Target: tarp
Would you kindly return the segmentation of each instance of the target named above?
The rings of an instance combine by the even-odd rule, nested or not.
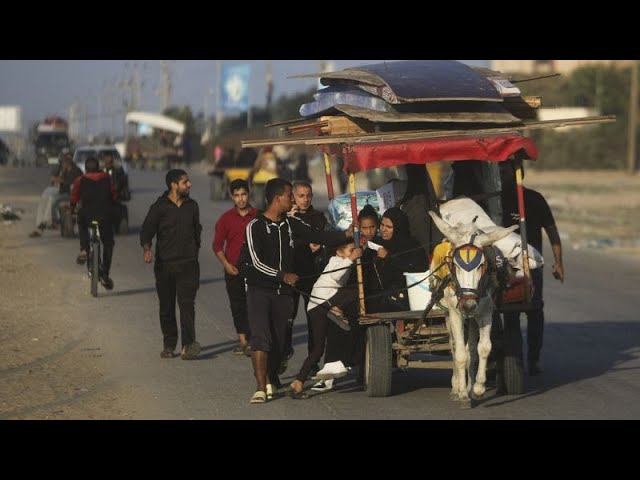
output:
[[[344,170],[349,173],[408,164],[425,164],[440,161],[453,161],[476,160],[501,162],[506,160],[518,151],[523,150],[528,159],[535,160],[538,154],[536,146],[532,140],[517,134],[474,137],[467,136],[426,139],[414,141],[377,143],[373,144],[360,144],[352,145],[346,148]]]
[[[185,125],[181,122],[169,117],[159,114],[147,112],[135,111],[127,114],[125,119],[127,124],[130,123],[145,124],[153,128],[167,131],[182,135],[185,129]]]

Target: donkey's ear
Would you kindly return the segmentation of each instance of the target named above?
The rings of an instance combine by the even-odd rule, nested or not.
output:
[[[491,245],[500,240],[504,238],[508,235],[514,231],[519,228],[519,225],[514,225],[507,228],[499,228],[491,232],[487,233],[477,236],[473,242],[475,246],[482,248],[486,246]]]
[[[457,246],[461,238],[461,236],[457,228],[451,226],[447,223],[436,213],[432,211],[428,211],[429,214],[433,220],[433,221],[442,234],[452,243]]]

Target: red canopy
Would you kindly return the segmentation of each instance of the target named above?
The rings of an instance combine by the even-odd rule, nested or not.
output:
[[[517,134],[477,137],[441,137],[414,141],[392,142],[350,145],[345,148],[345,171],[350,173],[407,164],[423,164],[441,161],[453,161],[476,160],[501,162],[506,160],[518,151],[523,150],[527,157],[532,160],[537,159],[537,148],[532,140]]]

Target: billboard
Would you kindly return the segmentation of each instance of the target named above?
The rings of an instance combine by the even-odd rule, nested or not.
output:
[[[21,107],[17,106],[0,106],[0,132],[21,132]]]
[[[221,109],[223,113],[237,113],[249,110],[249,90],[250,68],[250,64],[237,64],[235,65],[223,64],[221,71],[221,89],[220,93]]]

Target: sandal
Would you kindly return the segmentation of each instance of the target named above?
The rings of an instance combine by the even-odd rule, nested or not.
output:
[[[290,391],[289,389],[289,395],[292,399],[299,400],[305,400],[310,398],[309,394],[305,391],[303,390],[299,392],[294,391],[296,390],[291,389]]]
[[[256,391],[251,398],[250,401],[251,404],[266,403],[267,397],[266,393],[262,391]]]
[[[337,314],[331,311],[327,312],[327,317],[331,320],[340,328],[345,331],[350,332],[351,328],[350,324],[347,318],[342,314]]]

